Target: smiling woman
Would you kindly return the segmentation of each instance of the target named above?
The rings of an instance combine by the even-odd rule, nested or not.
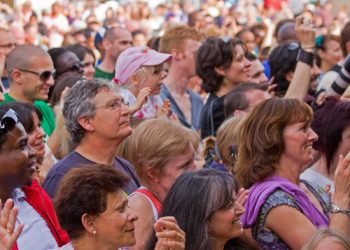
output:
[[[3,202],[9,198],[13,199],[15,205],[18,209],[17,222],[15,228],[4,224],[2,219],[1,225],[6,227],[6,231],[12,235],[16,227],[21,227],[20,224],[24,224],[25,228],[16,243],[15,249],[50,249],[67,243],[68,238],[66,234],[60,227],[57,220],[52,203],[47,194],[33,178],[33,174],[35,171],[35,153],[28,144],[28,136],[23,126],[19,121],[17,114],[11,109],[5,108],[1,105],[0,110],[0,198]]]
[[[247,212],[242,218],[243,226],[252,230],[253,236],[257,241],[261,249],[299,249],[310,239],[317,228],[330,226],[349,235],[348,229],[350,224],[349,212],[350,202],[349,173],[350,153],[345,158],[340,155],[335,178],[336,191],[333,196],[334,205],[330,203],[330,198],[326,192],[316,184],[306,181],[299,181],[300,173],[313,161],[312,145],[319,138],[309,126],[313,117],[312,109],[305,103],[297,99],[279,98],[273,98],[265,101],[255,107],[244,122],[241,128],[238,150],[238,160],[235,166],[236,175],[241,184],[246,188],[250,188],[248,199],[245,208]],[[288,229],[284,226],[288,224]]]
[[[91,166],[76,167],[64,177],[56,194],[56,208],[58,217],[62,226],[68,233],[72,241],[69,245],[64,246],[62,249],[87,250],[99,249],[114,250],[123,247],[131,246],[135,244],[135,227],[134,222],[138,220],[138,216],[128,207],[128,199],[122,188],[128,181],[128,177],[118,171],[112,166],[100,164],[90,165]],[[165,218],[159,222],[163,230],[167,229],[170,234],[180,235],[182,241],[184,238],[183,233],[177,226],[173,219]],[[173,240],[169,236],[161,238],[161,242],[165,239],[172,244],[180,246],[174,249],[183,249],[183,243],[179,240]],[[159,249],[159,245],[155,248]]]
[[[41,126],[42,118],[42,114],[34,105],[27,103],[15,102],[3,104],[3,108],[10,108],[14,110],[18,115],[20,121],[24,127],[28,135],[28,143],[31,148],[35,151],[36,155],[36,169],[37,171],[35,177],[36,178],[41,181],[45,178],[48,171],[57,160],[49,153],[50,149],[46,147],[45,138],[45,134]],[[46,154],[48,160],[44,162],[49,164],[42,165]]]
[[[179,177],[169,191],[165,199],[162,215],[167,216],[174,216],[177,220],[180,227],[186,232],[186,249],[201,249],[205,250],[214,249],[218,250],[227,249],[233,249],[234,245],[226,244],[229,240],[240,236],[243,232],[240,216],[244,213],[244,209],[236,200],[237,186],[232,175],[223,171],[211,169],[204,169],[202,170],[187,172]],[[154,249],[157,240],[154,233],[145,249],[150,250]]]

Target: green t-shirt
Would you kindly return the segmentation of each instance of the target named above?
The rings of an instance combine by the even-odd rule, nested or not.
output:
[[[42,127],[46,134],[49,136],[51,135],[55,128],[55,116],[53,111],[49,105],[44,101],[40,100],[38,100],[34,102],[34,106],[35,106],[39,109],[42,114]],[[4,101],[0,103],[0,105],[5,104],[11,102],[15,102],[16,100],[10,96],[8,95],[10,94],[6,93],[4,95]]]
[[[96,67],[95,70],[95,74],[94,78],[100,78],[108,80],[112,80],[114,77],[115,73],[113,71],[112,73],[110,72],[102,71],[100,68]]]

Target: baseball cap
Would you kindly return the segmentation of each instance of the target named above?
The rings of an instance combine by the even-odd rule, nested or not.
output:
[[[116,63],[115,70],[115,76],[114,81],[117,83],[122,85],[125,84],[130,76],[143,66],[155,66],[163,63],[168,60],[171,56],[170,54],[160,53],[146,46],[136,46],[128,48],[121,53],[118,58]]]

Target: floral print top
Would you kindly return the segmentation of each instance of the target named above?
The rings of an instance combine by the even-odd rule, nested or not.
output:
[[[258,216],[258,220],[252,228],[252,232],[254,237],[257,241],[260,249],[267,250],[280,250],[289,249],[285,242],[281,239],[275,233],[264,227],[266,218],[270,210],[278,206],[286,205],[294,208],[301,211],[293,196],[285,192],[280,189],[277,189],[267,198],[264,204],[261,208]],[[302,180],[302,181],[310,191],[319,201],[325,214],[329,213],[331,205],[330,197],[329,196],[324,189],[313,183],[306,181]]]

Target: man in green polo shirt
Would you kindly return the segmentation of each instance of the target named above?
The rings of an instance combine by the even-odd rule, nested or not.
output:
[[[54,113],[50,106],[45,102],[48,98],[49,89],[54,83],[53,77],[54,71],[52,60],[48,53],[38,46],[28,45],[20,45],[13,49],[8,55],[6,61],[6,68],[9,79],[9,92],[4,95],[5,101],[0,104],[16,101],[30,103],[34,104],[41,112],[43,117],[42,123],[42,127],[47,135],[50,136],[55,128],[55,118]]]
[[[95,72],[95,78],[99,78],[108,80],[112,80],[114,76],[115,65],[118,58],[121,52],[132,45],[132,35],[127,29],[118,27],[114,27],[106,30],[103,38],[102,43],[105,53],[101,64],[96,67]]]

